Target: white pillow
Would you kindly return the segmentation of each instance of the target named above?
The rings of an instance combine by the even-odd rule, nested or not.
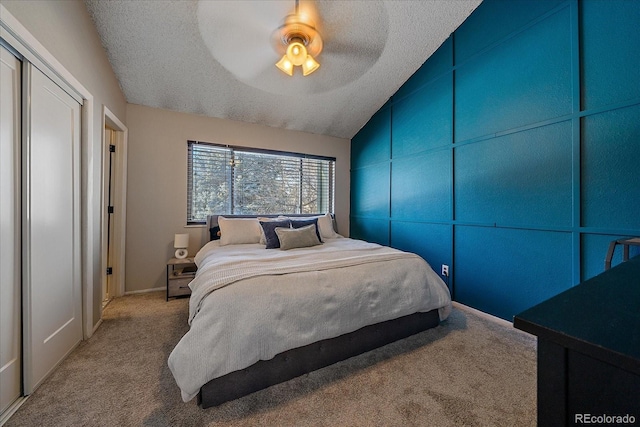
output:
[[[222,216],[218,216],[218,224],[220,227],[221,236],[220,241],[220,246],[235,244],[240,244],[259,243],[262,233],[262,229],[257,218],[226,218]]]
[[[333,238],[337,237],[337,233],[335,231],[333,227],[333,221],[331,215],[328,213],[324,215],[319,217],[318,218],[318,226],[320,230],[320,233],[323,239],[328,238]]]

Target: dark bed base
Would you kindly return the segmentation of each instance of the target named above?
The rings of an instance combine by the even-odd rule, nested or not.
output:
[[[434,327],[439,325],[438,309],[423,313],[418,313],[364,327],[356,331],[333,338],[324,340],[278,354],[272,360],[260,361],[249,367],[212,380],[202,386],[198,398],[198,404],[203,408],[220,405],[225,402],[236,399],[335,363],[363,353]]]

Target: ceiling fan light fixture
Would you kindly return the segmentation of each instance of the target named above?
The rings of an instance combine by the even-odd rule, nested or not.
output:
[[[315,58],[322,51],[323,45],[322,39],[319,33],[318,33],[312,20],[307,16],[298,12],[298,1],[296,1],[296,9],[294,14],[286,16],[283,24],[273,33],[272,38],[275,50],[279,53],[285,55],[275,64],[279,69],[290,76],[293,76],[293,68],[297,66],[302,66],[303,76],[307,76],[319,68],[320,65]]]

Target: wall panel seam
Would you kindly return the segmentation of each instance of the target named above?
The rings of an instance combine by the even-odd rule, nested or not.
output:
[[[585,117],[599,114],[640,105],[640,99],[634,99],[590,110],[580,111],[557,117],[512,128],[507,130],[503,130],[465,140],[454,142],[455,147],[460,147],[466,145],[477,143],[530,130]]]
[[[588,227],[557,226],[522,224],[516,224],[489,222],[478,222],[462,220],[443,220],[424,218],[390,217],[353,214],[349,216],[354,219],[371,220],[387,220],[393,222],[458,226],[469,227],[512,229],[567,233],[590,234],[620,236],[629,236],[640,235],[640,229],[618,228]]]
[[[396,103],[401,101],[430,85],[447,74],[485,54],[500,45],[503,44],[511,39],[564,9],[568,6],[568,2],[559,5],[548,11],[501,38],[472,55],[457,64],[455,62],[455,54],[452,58],[452,68],[436,75],[422,84],[418,86],[400,98],[396,99],[392,96],[390,106],[392,106]],[[455,52],[455,48],[452,47],[452,51]],[[455,35],[455,31],[452,35],[452,37]]]
[[[581,226],[581,135],[581,119],[579,116],[572,119],[572,223],[574,230],[572,236],[572,280],[573,284],[577,284],[581,282],[581,271],[582,267],[581,246],[580,232],[575,229]],[[572,113],[580,113],[582,101],[581,96],[582,89],[581,84],[580,49],[580,28],[578,4],[578,0],[571,0],[570,7],[571,53],[571,60],[572,72],[571,76],[572,86]]]
[[[449,211],[450,219],[450,267],[448,280],[450,288],[452,300],[455,300],[456,291],[455,280],[456,265],[455,248],[455,224],[452,223],[456,218],[455,191],[455,149],[456,121],[456,70],[455,66],[456,32],[451,35],[451,89],[451,131],[449,144],[450,156],[450,189],[449,193],[450,213]]]
[[[392,212],[392,205],[393,201],[392,197],[393,185],[393,161],[392,163],[393,155],[393,109],[394,111],[393,104],[390,105],[389,122],[389,160],[388,158],[389,165],[388,188],[388,206],[387,210],[388,218],[391,218]],[[392,234],[391,227],[391,223],[389,219],[387,226],[387,242],[391,243]]]

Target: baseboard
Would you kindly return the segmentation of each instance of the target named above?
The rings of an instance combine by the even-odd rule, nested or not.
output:
[[[25,403],[29,396],[21,396],[0,415],[0,427],[4,426],[4,425],[19,408]]]
[[[96,332],[96,331],[99,327],[102,324],[103,320],[101,317],[96,324],[93,329],[92,334]]]
[[[125,291],[124,295],[130,295],[148,293],[162,291],[166,291],[166,287],[157,287],[159,288],[154,288],[142,290],[130,291]]]
[[[453,301],[452,304],[455,308],[472,313],[487,320],[491,321],[502,326],[509,327],[513,327],[513,323],[503,319],[465,305],[455,301]]]

